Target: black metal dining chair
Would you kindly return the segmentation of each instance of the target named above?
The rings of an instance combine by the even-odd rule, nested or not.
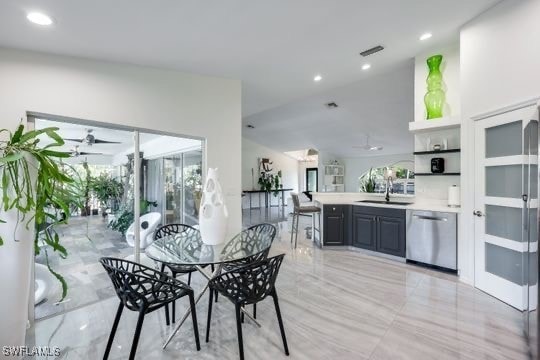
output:
[[[130,310],[139,312],[137,324],[129,357],[130,360],[134,359],[145,315],[161,308],[176,300],[185,296],[189,297],[192,318],[197,351],[200,350],[200,345],[193,289],[186,284],[163,273],[149,267],[133,262],[121,259],[104,257],[99,260],[111,279],[120,302],[107,344],[103,359],[108,359],[109,354],[124,306]]]
[[[225,258],[230,257],[236,257],[238,251],[248,251],[255,254],[245,258],[224,263],[222,267],[222,272],[231,271],[267,258],[272,244],[277,233],[277,229],[273,224],[263,223],[249,227],[238,234],[226,244],[221,254],[225,254]],[[253,316],[256,320],[256,302],[253,305]],[[216,303],[217,301],[218,293],[216,290],[215,295]],[[242,312],[242,322],[244,319],[244,315]]]
[[[191,226],[184,224],[167,224],[160,227],[155,231],[154,240],[160,239],[166,236],[187,232],[193,234],[194,240],[199,240],[201,236],[197,236],[200,231]],[[162,262],[161,267],[161,272],[170,271],[173,278],[176,278],[179,274],[181,275],[188,274],[188,279],[187,284],[191,286],[191,274],[197,270],[194,266],[166,264]],[[172,322],[175,323],[175,301],[171,303],[172,310]],[[166,319],[166,324],[170,325],[168,305],[165,307]]]
[[[269,258],[235,269],[222,273],[210,280],[209,285],[211,290],[216,290],[235,305],[239,350],[240,359],[244,360],[241,312],[241,308],[250,304],[255,304],[263,300],[270,295],[273,298],[284,348],[285,354],[289,355],[288,347],[275,286],[276,279],[285,254],[282,254]],[[213,291],[210,291],[210,298],[208,310],[206,336],[206,342],[209,341],[212,307],[212,297]]]

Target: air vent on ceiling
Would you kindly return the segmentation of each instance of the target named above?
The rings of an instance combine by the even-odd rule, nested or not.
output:
[[[330,103],[327,103],[324,105],[330,109],[333,109],[338,108],[338,104],[334,102],[328,102]]]
[[[360,52],[360,56],[361,55],[364,57],[366,57],[373,54],[381,51],[384,50],[384,47],[379,45],[372,48],[366,50],[362,52]]]

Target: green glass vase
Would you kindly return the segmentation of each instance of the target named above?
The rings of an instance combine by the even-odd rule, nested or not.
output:
[[[427,64],[429,69],[429,73],[426,81],[427,83],[427,92],[424,98],[424,102],[426,107],[427,119],[433,119],[443,117],[443,109],[445,102],[445,93],[443,87],[443,79],[440,67],[443,57],[442,55],[435,55],[427,58]]]

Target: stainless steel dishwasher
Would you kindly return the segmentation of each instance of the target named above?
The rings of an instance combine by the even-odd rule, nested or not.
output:
[[[406,259],[426,264],[433,265],[453,270],[457,270],[457,213],[411,210],[407,210],[406,225]]]

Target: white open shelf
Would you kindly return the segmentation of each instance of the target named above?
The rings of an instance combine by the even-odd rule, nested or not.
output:
[[[461,124],[461,118],[458,116],[454,116],[450,117],[444,117],[437,119],[409,122],[409,131],[416,133],[428,132],[441,130],[452,129],[456,129],[460,128]]]

